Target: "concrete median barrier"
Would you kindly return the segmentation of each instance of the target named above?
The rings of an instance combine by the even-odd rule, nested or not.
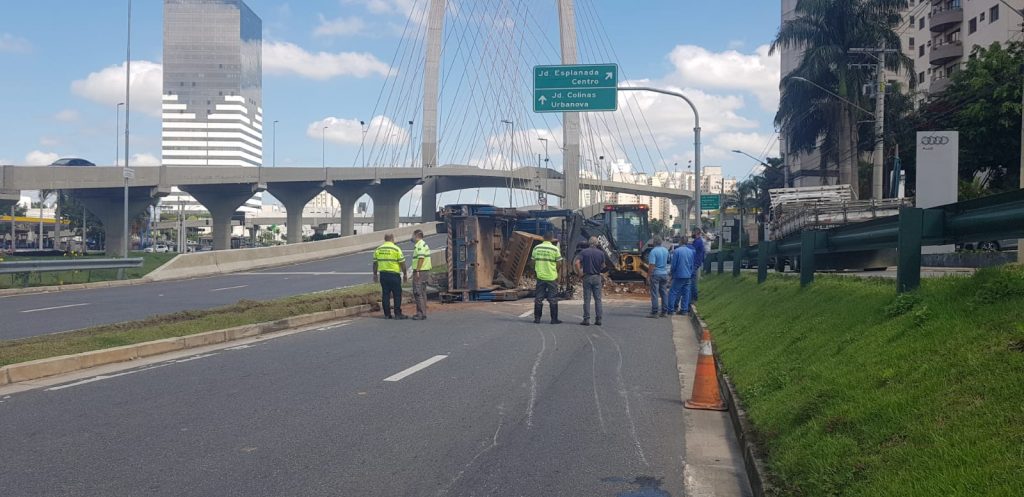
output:
[[[64,374],[104,365],[130,361],[177,351],[229,342],[316,324],[373,311],[374,305],[362,304],[343,308],[291,317],[271,322],[259,323],[200,333],[192,335],[156,340],[148,342],[37,360],[0,367],[0,386]],[[403,302],[408,303],[412,300],[405,298]]]
[[[192,278],[254,270],[313,261],[370,250],[378,246],[386,233],[393,233],[398,240],[408,239],[416,229],[422,229],[427,236],[437,234],[437,223],[426,223],[377,232],[350,236],[320,241],[261,248],[180,254],[142,279],[146,281],[161,281]]]

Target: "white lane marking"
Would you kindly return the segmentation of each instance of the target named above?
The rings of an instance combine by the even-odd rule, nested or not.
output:
[[[542,339],[542,346],[537,356],[531,371],[531,375],[530,380],[531,384],[529,401],[527,411],[527,427],[532,427],[532,419],[534,407],[536,401],[537,389],[537,372],[544,353],[546,349],[546,338],[542,330],[538,329]]]
[[[436,355],[409,368],[384,379],[385,382],[396,382],[401,380],[446,358],[448,355]]]
[[[532,310],[528,310],[518,316],[520,318],[524,318],[532,315],[534,311]]]
[[[237,273],[235,274],[248,275],[263,275],[286,276],[306,276],[310,275],[314,276],[329,275],[360,275],[358,276],[372,275],[372,272],[344,272],[329,271],[325,272],[251,272]]]
[[[230,290],[244,288],[249,286],[247,285],[237,285],[239,286],[235,286],[220,288],[209,290],[211,292],[216,292]]]
[[[91,305],[88,303],[80,303],[78,304],[73,304],[58,306],[43,308],[27,310],[19,311],[22,313],[31,313],[52,310],[60,309],[77,307]]]
[[[203,354],[190,357],[173,361],[173,363],[180,363],[189,362],[194,360],[201,359],[217,355],[217,353],[209,353],[207,354]]]
[[[56,391],[86,384],[98,381],[119,377],[168,366],[174,363],[168,362],[140,369],[130,370],[125,372],[107,375],[101,375],[76,382],[44,389],[44,391]]]

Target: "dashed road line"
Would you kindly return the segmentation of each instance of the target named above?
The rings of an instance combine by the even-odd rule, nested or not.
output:
[[[382,381],[389,382],[397,382],[438,362],[448,357],[447,355],[436,355],[428,359],[421,362],[407,369],[386,378]]]
[[[52,310],[69,308],[85,306],[90,305],[89,303],[81,303],[77,304],[73,304],[58,306],[42,308],[26,310],[19,311],[22,313],[31,313]]]

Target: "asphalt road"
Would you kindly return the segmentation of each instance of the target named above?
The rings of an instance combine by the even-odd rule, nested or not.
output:
[[[578,304],[563,303],[564,325],[532,324],[529,302],[438,306],[425,323],[360,317],[336,327],[297,334],[134,370],[125,374],[0,397],[0,445],[3,449],[3,495],[8,496],[386,496],[593,496],[660,497],[684,495],[685,431],[670,319],[646,320],[644,301],[606,303],[605,327],[580,327]]]
[[[132,320],[181,311],[205,309],[233,304],[241,300],[267,300],[371,282],[371,252],[362,252],[318,261],[235,274],[185,280],[151,283],[125,287],[103,288],[41,294],[22,295],[0,298],[0,340],[21,338]],[[435,248],[443,247],[445,235],[427,237],[428,244]],[[411,252],[411,243],[399,244]]]

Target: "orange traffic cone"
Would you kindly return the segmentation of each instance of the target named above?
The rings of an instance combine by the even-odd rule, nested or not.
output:
[[[691,409],[713,410],[722,411],[727,409],[720,395],[715,362],[712,351],[711,337],[708,330],[704,329],[700,344],[700,348],[691,398],[684,403],[685,407]]]

